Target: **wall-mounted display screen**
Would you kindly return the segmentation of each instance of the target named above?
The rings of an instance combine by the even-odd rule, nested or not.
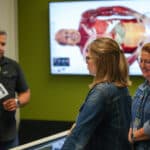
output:
[[[138,1],[140,0],[113,0],[115,1],[107,0],[101,0],[97,1],[89,1],[49,2],[49,25],[50,63],[50,70],[51,74],[62,74],[66,75],[70,74],[75,75],[89,75],[85,59],[87,48],[91,41],[92,41],[98,37],[106,36],[115,39],[119,43],[121,48],[125,54],[127,60],[129,64],[129,71],[130,75],[141,75],[141,71],[139,67],[137,59],[139,55],[140,50],[144,43],[150,42],[150,15],[149,11],[150,1],[146,0]]]

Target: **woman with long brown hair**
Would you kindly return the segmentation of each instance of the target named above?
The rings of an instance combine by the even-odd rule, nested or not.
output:
[[[99,38],[93,41],[89,46],[86,58],[87,66],[90,74],[94,76],[93,82],[90,85],[90,90],[82,106],[81,106],[79,114],[74,127],[64,143],[62,150],[122,150],[130,150],[130,145],[128,141],[128,132],[130,121],[130,114],[131,98],[128,91],[127,86],[131,84],[128,75],[128,66],[124,55],[119,46],[117,42],[110,38],[104,38]]]

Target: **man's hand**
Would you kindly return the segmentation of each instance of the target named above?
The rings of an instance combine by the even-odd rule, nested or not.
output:
[[[16,110],[18,106],[16,102],[15,98],[11,98],[11,99],[6,100],[3,102],[3,106],[5,110],[10,111],[15,111]]]

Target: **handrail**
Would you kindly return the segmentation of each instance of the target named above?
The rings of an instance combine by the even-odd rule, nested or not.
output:
[[[65,137],[67,135],[68,135],[69,130],[65,130],[67,131],[60,132],[56,134],[46,137],[33,141],[19,146],[9,149],[12,150],[21,150],[26,149],[33,146],[39,145],[46,142],[54,140],[58,138]]]

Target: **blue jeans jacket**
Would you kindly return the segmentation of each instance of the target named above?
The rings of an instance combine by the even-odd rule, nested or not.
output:
[[[90,90],[87,96],[83,105],[81,106],[80,111],[78,117],[76,121],[76,125],[72,132],[71,133],[67,138],[63,146],[62,150],[112,150],[110,149],[117,150],[130,150],[130,145],[128,142],[127,135],[128,137],[128,131],[130,122],[131,98],[129,95],[127,88],[117,88],[115,85],[107,83],[99,83],[101,84],[97,84],[94,88]]]
[[[141,128],[144,128],[145,135],[146,134],[150,136],[150,105],[150,86],[148,82],[149,81],[145,81],[144,83],[139,86],[137,90],[133,99],[132,108],[132,121],[131,126],[133,129],[134,130]],[[135,143],[136,149],[137,150],[150,150],[150,140],[148,141],[143,141]]]

